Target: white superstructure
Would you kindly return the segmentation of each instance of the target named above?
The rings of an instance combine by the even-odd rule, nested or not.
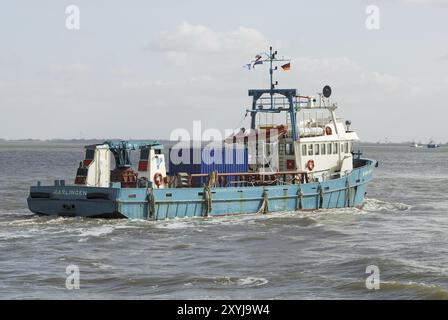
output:
[[[260,123],[255,129],[243,130],[227,139],[228,142],[245,143],[249,151],[249,163],[253,172],[275,172],[304,171],[309,172],[312,179],[321,181],[329,179],[336,175],[341,176],[349,174],[353,169],[353,144],[359,140],[357,133],[350,130],[351,122],[335,116],[335,111],[338,107],[335,103],[331,104],[328,93],[326,97],[321,95],[318,102],[312,97],[297,96],[295,101],[296,117],[296,130],[298,137],[295,142],[293,138],[292,122],[288,113],[284,124],[276,125],[272,123]]]
[[[109,187],[110,183],[110,171],[111,155],[109,151],[109,146],[105,144],[102,145],[96,145],[93,149],[89,149],[91,154],[92,154],[91,161],[86,162],[87,175],[86,180],[86,186]]]

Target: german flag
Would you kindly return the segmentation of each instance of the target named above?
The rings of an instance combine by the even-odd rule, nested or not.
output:
[[[285,71],[289,71],[290,69],[290,63],[287,63],[281,66],[281,68]]]

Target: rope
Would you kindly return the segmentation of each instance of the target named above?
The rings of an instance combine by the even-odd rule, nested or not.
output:
[[[234,130],[241,128],[241,124],[243,123],[246,118],[248,114],[248,113],[247,111],[240,121],[233,129]]]
[[[147,195],[151,198],[149,200],[148,211],[148,218],[151,217],[153,217],[155,213],[155,200],[153,191],[152,191]]]
[[[210,173],[208,182],[207,187],[210,188],[215,187],[217,186],[218,178],[218,172],[216,171],[214,171]]]
[[[352,206],[355,206],[356,199],[358,187],[356,186],[352,187],[351,188],[351,192],[353,195],[353,201]]]
[[[218,182],[218,171],[214,171],[210,173],[209,178],[207,185],[204,186],[204,190],[203,195],[205,204],[205,208],[204,217],[208,217],[210,212],[212,211],[212,203],[211,192],[211,188],[216,187]]]
[[[303,195],[304,195],[300,187],[298,188],[297,199],[297,203],[296,210],[301,210],[303,207],[302,203],[303,199]]]
[[[268,209],[269,203],[268,194],[266,190],[263,193],[263,198],[262,203],[259,210],[258,210],[257,214],[264,214],[268,213]]]
[[[346,180],[346,191],[347,189],[346,193],[347,203],[347,207],[350,207],[350,199],[351,193],[350,186],[348,178]]]
[[[321,185],[319,185],[319,190],[320,188],[319,195],[319,208],[322,209],[323,207],[324,194],[323,189]]]
[[[212,209],[212,202],[211,195],[211,191],[209,186],[205,186],[204,188],[203,197],[204,195],[205,209],[204,216],[207,217],[208,217]]]

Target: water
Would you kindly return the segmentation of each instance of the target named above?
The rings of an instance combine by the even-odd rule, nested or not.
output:
[[[72,181],[83,152],[79,145],[8,145],[2,144],[0,150],[0,299],[33,298],[84,299],[160,299],[164,298],[233,299],[448,299],[448,150],[444,148],[433,150],[410,148],[406,146],[362,146],[365,156],[378,159],[380,166],[374,173],[374,181],[369,185],[367,199],[363,209],[332,210],[315,213],[274,213],[259,215],[152,222],[144,221],[36,217],[27,210],[26,198],[29,185],[38,180],[49,183],[58,178]],[[379,290],[366,290],[366,268],[369,264],[379,266],[381,283]],[[68,290],[65,285],[67,265],[77,265],[80,270],[80,290]]]

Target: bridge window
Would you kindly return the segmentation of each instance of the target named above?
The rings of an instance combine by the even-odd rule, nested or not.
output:
[[[286,155],[294,155],[294,149],[293,144],[286,144]]]
[[[140,158],[142,160],[148,160],[149,158],[149,151],[151,151],[147,148],[143,148],[145,149],[141,149]]]
[[[349,153],[349,146],[348,142],[345,142],[344,147],[344,151],[345,153]]]
[[[339,152],[339,143],[334,143],[334,147],[333,154],[338,154]]]
[[[324,143],[322,144],[321,145],[321,154],[324,155],[326,154],[326,144]]]
[[[328,154],[332,154],[332,143],[328,143],[327,146],[327,150]]]
[[[313,146],[314,145],[310,144],[308,146],[308,155],[311,156],[313,155]]]
[[[93,149],[87,149],[85,155],[85,159],[89,160],[93,160],[94,158],[95,150]]]
[[[304,144],[302,146],[302,156],[306,156],[307,154],[307,146],[308,145]]]
[[[320,154],[319,150],[320,152],[319,148],[319,144],[315,144],[314,147],[315,151],[314,149],[315,152],[315,155],[319,155]]]

